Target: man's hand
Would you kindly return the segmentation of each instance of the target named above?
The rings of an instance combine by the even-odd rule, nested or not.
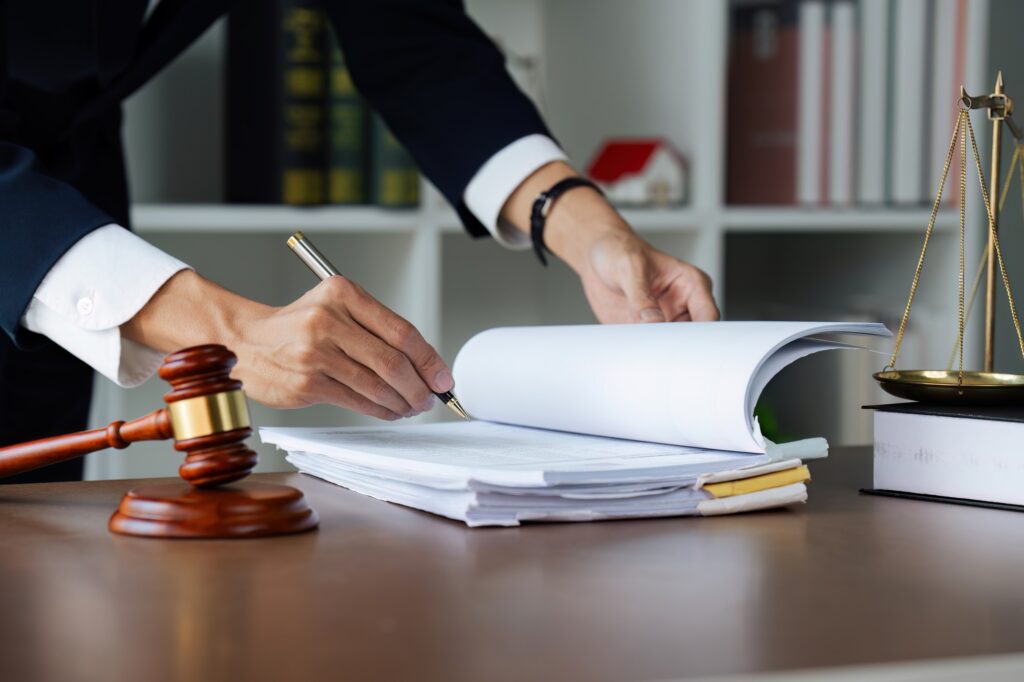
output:
[[[546,222],[545,245],[578,273],[589,302],[599,321],[605,323],[718,320],[719,312],[712,295],[710,278],[697,268],[654,248],[635,233],[601,195],[589,188],[583,187],[567,191],[557,199]],[[576,174],[568,164],[557,162],[542,167],[523,182],[508,199],[501,213],[501,219],[528,234],[529,217],[535,197],[562,179]]]
[[[431,391],[444,392],[454,387],[450,369],[413,326],[373,298],[357,284],[343,277],[331,277],[291,304],[280,308],[262,305],[229,292],[188,270],[172,277],[136,316],[122,326],[122,333],[130,339],[162,351],[208,342],[222,343],[238,355],[239,361],[232,376],[243,382],[246,394],[271,407],[295,408],[318,403],[332,404],[390,421],[431,409],[436,400]]]
[[[610,323],[718,320],[719,312],[712,296],[710,278],[697,268],[657,250],[630,230],[612,229],[592,239],[578,271],[587,298],[600,323]]]

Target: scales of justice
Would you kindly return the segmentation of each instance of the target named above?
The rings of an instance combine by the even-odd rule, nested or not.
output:
[[[936,196],[932,206],[923,243],[890,359],[883,370],[873,375],[885,391],[897,397],[921,402],[970,405],[1004,405],[1024,403],[1024,375],[994,372],[995,298],[997,294],[997,275],[1006,294],[1012,320],[1021,352],[1024,357],[1024,340],[999,239],[998,221],[1015,169],[1019,168],[1021,195],[1024,203],[1024,135],[1013,119],[1013,100],[1005,93],[1002,72],[998,73],[993,93],[971,97],[963,87],[956,103],[957,113]],[[959,155],[959,261],[958,284],[958,332],[949,366],[943,370],[898,370],[896,364],[945,187],[955,153]],[[987,240],[968,301],[965,306],[965,240],[967,179],[969,160],[973,160],[987,221]],[[984,351],[982,371],[965,371],[963,367],[964,332],[983,274],[985,281]],[[986,182],[969,112],[985,108],[992,125],[990,184]],[[997,202],[995,191],[1000,184],[1002,129],[1005,124],[1015,141],[1011,164]],[[959,356],[958,369],[952,370],[953,356]]]

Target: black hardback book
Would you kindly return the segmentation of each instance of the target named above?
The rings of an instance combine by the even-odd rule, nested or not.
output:
[[[889,404],[869,405],[864,408],[878,411],[940,417],[1023,423],[1024,419],[1024,406],[992,406],[931,404],[915,402],[904,402]],[[1024,512],[1024,506],[1016,504],[994,501],[978,500],[960,497],[947,496],[877,488],[864,488],[859,491],[866,494],[908,499],[1012,511]]]
[[[923,494],[873,488],[863,488],[858,491],[864,494],[905,499],[978,507],[1008,511],[1024,512],[1024,506],[1012,504],[988,501],[984,501],[962,498]]]
[[[901,403],[884,404],[864,406],[864,409],[945,417],[1020,422],[1024,422],[1024,406],[1001,406],[951,405],[931,404],[915,402],[905,402]]]
[[[226,71],[227,95],[225,116],[226,200],[233,203],[268,203],[315,204],[323,202],[326,188],[325,168],[327,157],[326,95],[328,50],[326,18],[318,0],[267,0],[237,3],[228,18]]]

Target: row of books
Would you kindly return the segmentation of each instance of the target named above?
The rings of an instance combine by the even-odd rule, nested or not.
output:
[[[379,117],[371,111],[356,91],[343,56],[319,0],[270,0],[242,4],[229,14],[227,58],[227,109],[225,119],[227,201],[236,203],[333,204],[373,204],[390,207],[414,206],[419,204],[420,180],[416,164]]]
[[[734,204],[875,205],[923,205],[933,201],[956,116],[956,101],[964,76],[967,0],[781,0],[732,3],[728,94],[727,200]]]

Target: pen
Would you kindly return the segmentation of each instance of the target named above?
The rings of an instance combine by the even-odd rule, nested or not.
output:
[[[332,276],[337,276],[341,274],[330,262],[309,240],[301,231],[297,231],[288,239],[287,244],[297,256],[301,260],[322,280]],[[451,391],[441,393],[434,393],[452,412],[464,419],[469,419],[468,414]]]

